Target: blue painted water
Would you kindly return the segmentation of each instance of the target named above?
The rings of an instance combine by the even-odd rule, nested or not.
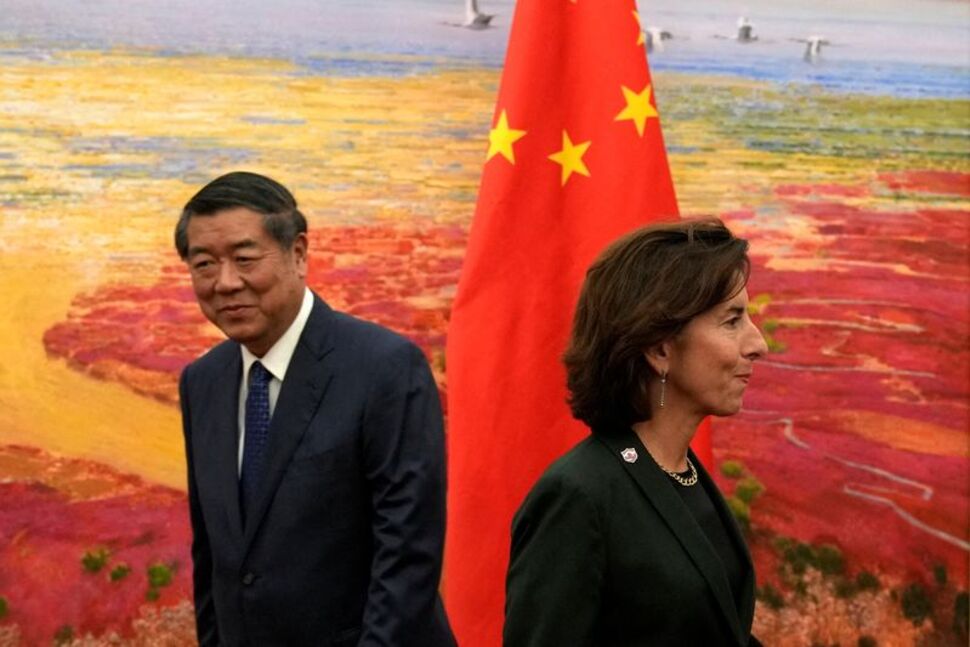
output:
[[[809,63],[797,57],[770,57],[734,60],[719,58],[679,56],[665,53],[651,55],[651,70],[734,76],[783,83],[814,85],[840,92],[920,98],[970,98],[970,67],[962,66],[892,61],[850,61],[825,58]]]
[[[155,54],[202,53],[279,58],[296,62],[305,73],[338,76],[406,75],[454,65],[502,66],[515,0],[479,0],[482,10],[496,15],[491,30],[473,31],[453,26],[464,18],[462,0],[89,0],[0,0],[0,66],[4,57],[45,57],[61,49],[145,48]],[[755,43],[737,43],[738,5],[728,0],[640,0],[643,24],[660,26],[674,36],[650,56],[652,70],[736,76],[785,83],[816,85],[834,91],[914,97],[970,98],[970,3],[947,0],[816,0],[810,3],[787,0],[746,0],[744,11],[754,25]],[[805,39],[815,34],[827,39],[819,58],[804,62]]]

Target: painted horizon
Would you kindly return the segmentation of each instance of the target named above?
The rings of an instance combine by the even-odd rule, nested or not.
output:
[[[63,49],[142,49],[161,54],[219,54],[294,60],[311,73],[334,75],[408,74],[436,65],[474,64],[500,67],[514,11],[514,0],[488,0],[484,9],[493,16],[489,29],[478,31],[456,28],[465,18],[460,0],[407,0],[391,4],[350,0],[286,0],[270,5],[253,1],[209,0],[202,5],[185,0],[155,5],[130,5],[111,0],[40,0],[7,0],[8,9],[0,18],[0,52],[38,55]],[[654,70],[741,76],[769,81],[811,84],[842,91],[915,96],[966,98],[970,95],[970,5],[952,0],[858,0],[837,6],[791,0],[749,0],[741,4],[724,0],[660,0],[640,5],[643,27],[666,31],[669,38],[659,39],[650,59]],[[807,57],[807,40],[821,39],[818,55]],[[750,37],[741,41],[737,36],[742,19],[751,26]],[[367,53],[384,55],[384,62],[368,61]]]

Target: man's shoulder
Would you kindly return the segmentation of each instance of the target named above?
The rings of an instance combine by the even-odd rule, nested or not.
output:
[[[221,371],[231,362],[240,359],[240,352],[239,343],[227,339],[219,343],[191,362],[184,368],[183,375],[205,375]]]
[[[401,334],[379,324],[340,311],[332,310],[328,328],[333,337],[334,346],[340,351],[361,357],[381,358],[413,352],[417,347],[414,342]]]

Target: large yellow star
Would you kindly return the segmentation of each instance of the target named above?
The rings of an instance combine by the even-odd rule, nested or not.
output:
[[[503,109],[496,125],[489,133],[489,147],[486,161],[490,160],[495,154],[500,154],[507,159],[510,163],[515,164],[513,144],[525,135],[527,131],[521,130],[510,129],[508,123],[506,111]]]
[[[584,142],[574,145],[567,132],[563,129],[562,138],[562,150],[549,156],[549,159],[561,165],[561,185],[565,185],[573,172],[589,177],[590,173],[582,159],[583,156],[591,144],[591,141]]]
[[[637,24],[637,31],[638,35],[637,44],[638,46],[643,45],[646,41],[639,12],[633,9],[633,16],[635,17]]]
[[[642,138],[644,131],[645,124],[648,118],[657,118],[658,114],[655,108],[651,105],[650,101],[652,90],[651,84],[647,84],[643,90],[639,93],[634,92],[625,86],[621,87],[627,106],[615,117],[615,121],[630,120],[634,122],[638,133]]]

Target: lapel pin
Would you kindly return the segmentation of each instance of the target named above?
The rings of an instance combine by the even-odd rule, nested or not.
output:
[[[634,463],[638,460],[638,455],[636,449],[632,447],[628,447],[621,451],[620,453],[623,460],[629,463]]]

